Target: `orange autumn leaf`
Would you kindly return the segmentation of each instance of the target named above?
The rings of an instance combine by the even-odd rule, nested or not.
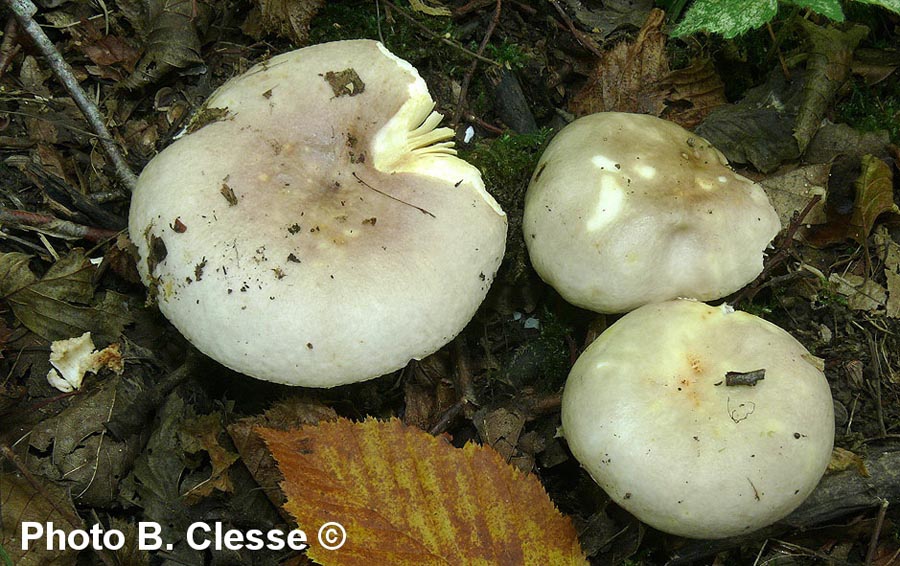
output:
[[[354,422],[344,419],[287,431],[262,428],[256,430],[270,449],[284,478],[282,485],[287,501],[283,507],[307,533],[311,546],[307,554],[324,566],[339,566],[384,564],[425,566],[434,564],[501,565],[587,565],[570,520],[556,509],[536,477],[514,470],[492,449],[471,443],[460,449],[417,428],[405,426],[399,420]],[[328,551],[318,544],[315,533],[319,526],[331,521],[340,523],[346,530],[346,542],[339,550]]]

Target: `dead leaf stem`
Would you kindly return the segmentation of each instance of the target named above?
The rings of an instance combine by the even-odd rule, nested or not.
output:
[[[64,238],[82,239],[94,243],[98,243],[115,238],[120,232],[87,226],[68,221],[59,219],[53,216],[39,214],[26,211],[9,209],[0,207],[0,224],[16,228],[29,227],[47,233],[52,236]]]

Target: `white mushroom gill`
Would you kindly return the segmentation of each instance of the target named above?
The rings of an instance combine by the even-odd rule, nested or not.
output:
[[[453,140],[454,132],[450,127],[437,127],[444,116],[434,110],[435,104],[428,93],[427,86],[416,70],[407,62],[390,55],[395,62],[414,77],[408,88],[409,98],[375,136],[372,145],[372,156],[374,167],[379,171],[391,173],[415,173],[453,182],[456,187],[462,184],[472,185],[498,215],[505,217],[504,212],[485,188],[479,171],[464,160],[457,158]],[[379,49],[387,53],[386,49],[379,44]]]

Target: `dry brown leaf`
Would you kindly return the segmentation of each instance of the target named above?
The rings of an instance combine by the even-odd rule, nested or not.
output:
[[[862,157],[862,172],[855,184],[856,190],[856,198],[850,222],[852,226],[851,236],[859,243],[864,243],[868,237],[877,218],[884,212],[900,212],[893,200],[893,185],[891,168],[883,161],[871,155],[867,155]]]
[[[503,406],[498,409],[478,411],[473,420],[482,440],[497,451],[508,463],[518,451],[517,445],[525,424],[525,416],[516,411],[511,411]]]
[[[82,45],[81,49],[89,59],[97,65],[104,66],[109,66],[117,64],[121,64],[126,70],[132,71],[140,55],[140,51],[132,47],[122,39],[116,36],[104,36],[89,44]]]
[[[40,280],[29,267],[30,256],[18,252],[0,253],[0,298],[6,301],[16,318],[27,328],[39,336],[49,341],[65,339],[90,331],[98,339],[110,342],[117,339],[126,325],[133,321],[128,309],[127,298],[112,291],[95,294],[93,277],[96,270],[83,250],[74,249],[48,268]]]
[[[893,318],[900,318],[900,275],[892,271],[886,269],[885,273],[887,284],[888,299],[886,303],[886,316]]]
[[[866,467],[864,459],[854,452],[838,447],[834,447],[830,461],[827,470],[830,473],[841,472],[855,467],[858,474],[863,477],[871,477]]]
[[[666,38],[661,29],[666,15],[662,10],[654,9],[634,40],[621,42],[605,53],[585,85],[574,97],[570,104],[570,110],[578,116],[604,111],[618,111],[642,113],[658,116],[665,110],[664,95],[657,84],[661,77],[669,72],[665,51]]]
[[[824,247],[831,244],[839,243],[851,238],[861,244],[865,244],[878,217],[885,212],[899,213],[900,210],[893,201],[892,171],[884,161],[871,155],[864,155],[861,160],[861,172],[852,183],[855,193],[852,211],[848,213],[842,213],[832,207],[826,207],[828,218],[825,224],[814,226],[803,236],[807,243],[816,247]],[[841,185],[832,187],[835,176],[833,165],[829,188],[829,200]]]
[[[325,420],[333,420],[338,417],[334,410],[317,402],[297,397],[293,397],[274,405],[263,414],[238,420],[226,428],[239,453],[244,464],[272,502],[279,507],[284,503],[283,495],[276,487],[283,479],[271,454],[267,449],[264,442],[254,431],[264,429],[292,430],[301,425],[313,425]]]
[[[759,182],[779,216],[782,226],[788,226],[794,215],[804,210],[811,200],[817,195],[822,199],[804,216],[803,223],[809,225],[826,223],[825,202],[830,164],[825,163],[799,167],[783,174],[771,176],[763,179]]]
[[[851,64],[851,71],[855,74],[862,76],[868,86],[880,83],[894,73],[900,64],[900,52],[890,49],[887,50],[861,47],[854,50],[854,58]]]
[[[666,52],[666,35],[661,31],[666,16],[662,10],[653,9],[634,41],[623,41],[604,54],[584,86],[573,98],[569,109],[578,116],[605,111],[633,112],[665,117],[685,127],[694,127],[714,108],[725,103],[724,86],[710,62],[696,61],[686,68],[670,72]]]
[[[76,563],[78,553],[69,547],[65,550],[52,550],[42,541],[31,541],[26,551],[23,547],[21,524],[26,521],[36,522],[46,525],[52,521],[55,528],[68,532],[83,527],[66,490],[52,482],[39,477],[33,478],[33,482],[13,473],[1,472],[0,477],[0,547],[6,551],[13,565],[22,566],[59,566]],[[0,564],[7,564],[0,554]]]
[[[64,30],[72,35],[74,45],[96,65],[106,67],[118,65],[129,72],[133,70],[141,54],[140,50],[134,47],[120,37],[106,32],[102,23],[94,20],[86,19],[77,20],[78,25],[65,25]],[[58,25],[63,24],[62,20],[57,22]]]
[[[848,306],[851,310],[862,310],[873,313],[880,310],[885,304],[887,294],[883,287],[871,279],[852,274],[840,275],[836,273],[832,273],[827,280],[834,286],[834,291],[846,297]]]
[[[116,4],[138,33],[145,50],[133,73],[119,85],[129,89],[141,88],[156,81],[169,71],[203,64],[201,38],[208,28],[213,16],[214,5],[204,0],[121,0]]]
[[[220,435],[225,433],[219,413],[212,413],[187,420],[183,423],[179,436],[185,453],[190,454],[197,454],[204,452],[208,455],[211,469],[209,478],[202,481],[186,492],[185,499],[189,504],[194,504],[216,492],[229,493],[233,492],[233,485],[229,470],[232,464],[238,460],[238,455],[220,442]]]
[[[0,359],[4,358],[3,354],[7,342],[12,334],[12,330],[8,328],[5,321],[2,319],[0,319]]]
[[[298,45],[305,45],[308,41],[309,27],[311,21],[325,3],[325,0],[257,0],[259,10],[253,10],[250,14],[242,27],[244,32],[258,39],[270,34],[286,38]]]
[[[338,551],[323,550],[313,538],[308,554],[316,561],[329,566],[388,564],[398,566],[454,563],[485,566],[501,564],[534,565],[587,564],[570,520],[559,513],[536,477],[515,471],[492,449],[470,443],[461,449],[395,419],[388,421],[367,420],[359,423],[342,419],[292,431],[259,429],[286,480],[281,485],[288,499],[284,507],[304,529],[315,529],[327,521],[338,521],[346,530],[346,542]]]
[[[724,83],[717,73],[711,60],[695,60],[688,67],[671,72],[660,81],[660,86],[666,90],[667,111],[662,116],[677,123],[686,128],[692,128],[701,122],[711,111],[727,102],[724,92]]]

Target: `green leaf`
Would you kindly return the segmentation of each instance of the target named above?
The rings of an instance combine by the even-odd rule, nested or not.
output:
[[[773,19],[777,12],[778,7],[777,0],[697,0],[687,11],[684,18],[672,32],[672,37],[678,37],[694,33],[701,30],[720,34],[729,39],[762,25]]]
[[[839,0],[787,0],[787,2],[801,8],[805,8],[811,10],[816,13],[837,22],[842,22],[845,18]]]
[[[684,18],[672,32],[672,37],[687,35],[701,30],[721,34],[727,39],[740,35],[751,29],[758,27],[772,20],[778,12],[778,0],[696,0],[687,11]],[[784,0],[785,3],[807,9],[838,22],[842,22],[845,18],[839,0]],[[879,5],[900,13],[900,0],[856,0],[865,3]]]
[[[878,6],[894,12],[896,13],[900,13],[900,0],[856,0],[856,1],[864,4],[868,4]]]

